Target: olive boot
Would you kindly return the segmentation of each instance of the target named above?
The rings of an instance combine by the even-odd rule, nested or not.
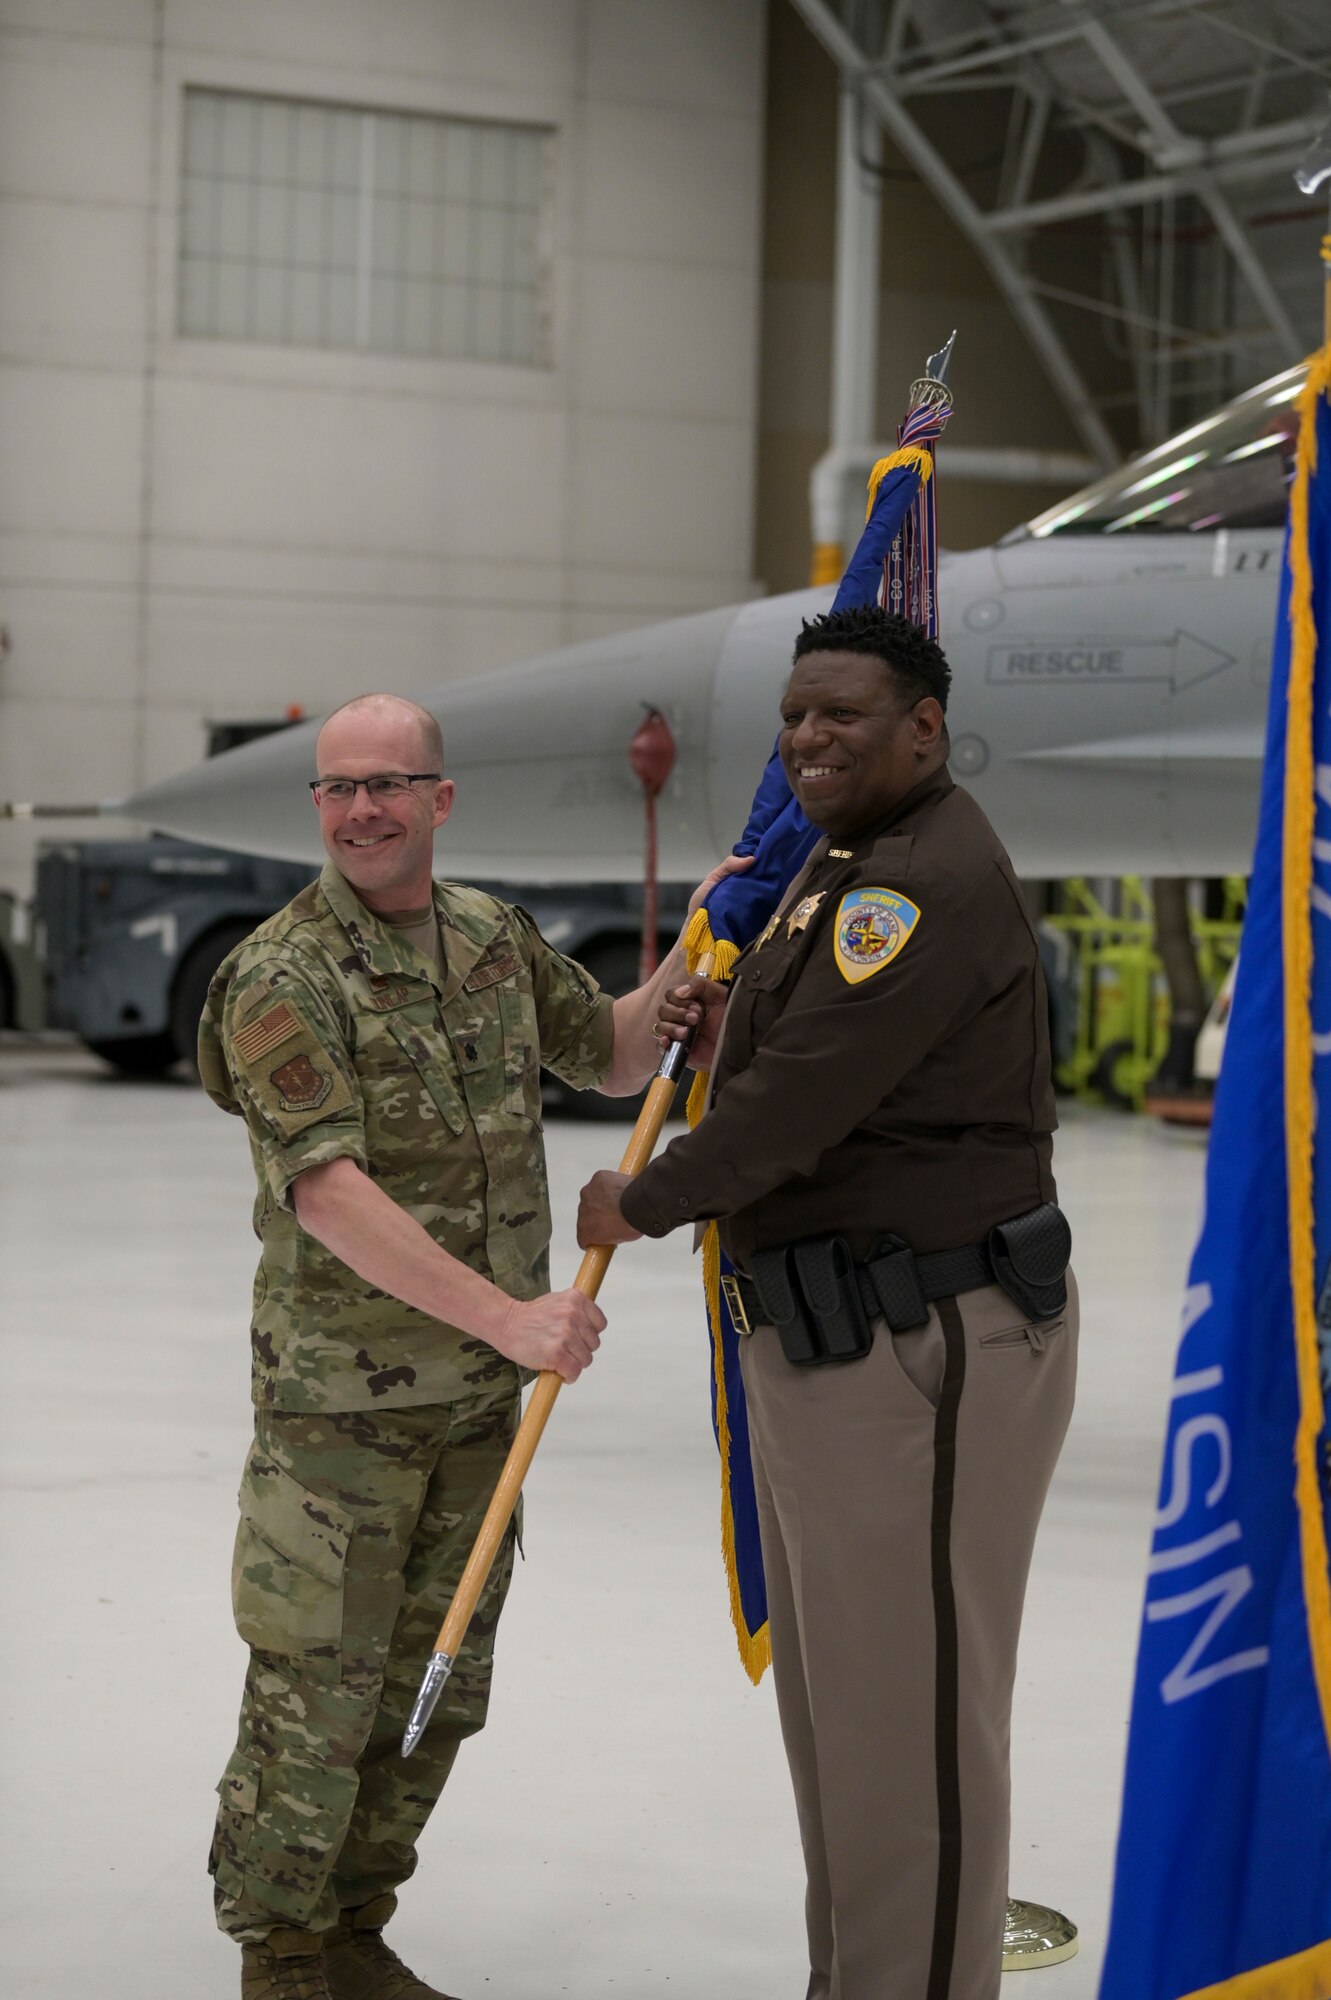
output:
[[[337,1927],[328,1934],[323,1960],[330,2000],[456,2000],[414,1975],[382,1938],[383,1927],[396,1909],[396,1898],[390,1892],[355,1910],[343,1910]]]
[[[332,2000],[324,1971],[323,1936],[281,1927],[269,1933],[263,1943],[247,1943],[242,1946],[241,2000]]]

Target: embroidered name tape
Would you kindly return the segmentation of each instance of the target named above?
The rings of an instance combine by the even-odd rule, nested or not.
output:
[[[233,1038],[233,1049],[239,1060],[248,1065],[255,1063],[298,1031],[303,1025],[294,1010],[285,1002],[280,1002],[237,1032]]]
[[[471,992],[482,990],[508,977],[519,969],[522,961],[517,954],[509,951],[481,960],[466,979],[463,990]]]
[[[850,984],[860,983],[890,963],[904,948],[919,920],[920,909],[900,893],[872,888],[849,892],[840,900],[835,927],[834,948],[837,967]]]

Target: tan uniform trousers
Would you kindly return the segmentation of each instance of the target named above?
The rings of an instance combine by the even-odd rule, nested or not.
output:
[[[878,1320],[872,1352],[861,1361],[803,1369],[788,1364],[771,1327],[759,1327],[741,1348],[768,1595],[775,1686],[805,1855],[811,2000],[994,2000],[999,1992],[1009,1849],[1009,1731],[1019,1627],[1036,1528],[1073,1405],[1079,1312],[1073,1274],[1063,1318],[1031,1327],[997,1285],[936,1303],[925,1328],[895,1336]]]

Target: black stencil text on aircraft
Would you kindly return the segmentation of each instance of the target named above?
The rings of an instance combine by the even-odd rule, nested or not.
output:
[[[990,684],[1012,686],[1084,686],[1126,682],[1164,682],[1177,692],[1232,666],[1235,656],[1182,629],[1166,639],[1110,644],[1086,637],[1065,638],[1011,639],[989,647],[985,678]]]

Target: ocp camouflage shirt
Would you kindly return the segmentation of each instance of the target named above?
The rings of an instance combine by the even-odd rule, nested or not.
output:
[[[199,1031],[199,1072],[213,1102],[246,1120],[258,1184],[253,1223],[263,1246],[253,1299],[252,1366],[254,1401],[292,1412],[404,1406],[451,1400],[492,1373],[500,1359],[493,1348],[367,1284],[297,1223],[290,1190],[300,1172],[339,1158],[351,1158],[445,1249],[518,1300],[548,1291],[549,1202],[540,1119],[540,1067],[545,1065],[575,1088],[594,1086],[609,1072],[613,1034],[612,1003],[577,964],[548,945],[527,913],[470,887],[434,885],[444,947],[445,973],[363,906],[331,863],[319,878],[226,957],[212,982]]]

